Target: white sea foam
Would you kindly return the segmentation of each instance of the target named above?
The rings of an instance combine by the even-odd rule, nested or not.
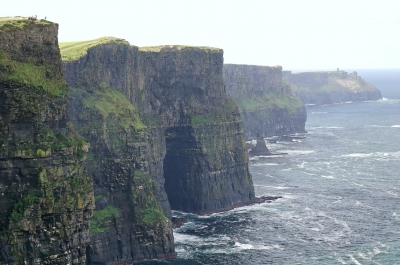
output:
[[[400,157],[400,151],[395,151],[397,152],[383,152],[365,153],[353,153],[349,154],[341,155],[341,157],[360,158],[366,158],[370,157],[381,158],[396,157]]]
[[[400,128],[400,125],[393,125],[390,127],[395,128]]]
[[[261,166],[277,166],[281,164],[275,163],[258,163],[253,165],[251,165],[256,167]]]
[[[327,176],[321,175],[322,178],[331,179],[337,179],[333,176]]]
[[[183,243],[191,242],[195,242],[204,241],[201,238],[193,235],[191,235],[180,233],[174,232],[174,241],[176,242]]]
[[[247,250],[251,249],[260,250],[277,249],[283,249],[278,245],[274,245],[270,246],[260,245],[244,244],[237,242],[236,241],[234,246],[242,250]]]
[[[364,187],[364,185],[363,184],[359,184],[354,182],[350,182],[353,184],[357,186]]]
[[[338,258],[338,260],[340,263],[345,265],[346,264],[347,264],[342,258]]]
[[[325,114],[329,112],[327,112],[311,112],[311,114]]]
[[[261,185],[254,185],[254,186],[267,188],[278,189],[280,190],[285,189],[290,189],[294,187],[279,186],[275,186]]]
[[[306,155],[315,153],[315,151],[313,150],[283,150],[280,152],[289,153],[287,154],[291,156],[296,155]]]
[[[348,255],[352,262],[353,262],[357,265],[362,265],[359,261],[355,259],[353,255]]]

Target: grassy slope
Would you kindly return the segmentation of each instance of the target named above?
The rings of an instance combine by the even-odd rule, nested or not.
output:
[[[303,106],[303,103],[298,99],[293,97],[285,96],[287,95],[281,96],[277,95],[273,93],[263,93],[262,95],[249,97],[242,100],[237,100],[238,107],[240,111],[252,111],[262,109],[276,109],[274,108],[287,109],[291,113],[295,112],[296,109]]]
[[[19,61],[11,54],[4,50],[0,48],[0,80],[18,83],[42,89],[51,95],[58,96],[66,93],[67,89],[67,85],[64,79],[48,77],[52,71],[58,71],[58,69],[54,69],[54,65],[44,64],[40,62],[40,59],[32,57],[24,58],[24,61]],[[8,32],[16,32],[30,26],[37,26],[50,25],[53,23],[43,20],[30,21],[27,18],[17,17],[11,18],[0,18],[0,34]]]
[[[115,89],[107,86],[104,82],[100,84],[100,87],[89,91],[76,88],[71,88],[72,93],[76,93],[80,92],[83,99],[83,103],[85,107],[93,110],[99,113],[103,118],[106,123],[112,126],[117,126],[125,128],[133,127],[138,130],[146,128],[146,127],[142,122],[135,108],[126,97],[123,93]]]
[[[63,61],[73,61],[78,59],[86,55],[89,48],[99,45],[104,44],[110,43],[114,43],[129,44],[128,42],[122,39],[111,37],[104,37],[93,40],[73,42],[69,42],[59,43],[59,47],[61,52],[61,56]]]

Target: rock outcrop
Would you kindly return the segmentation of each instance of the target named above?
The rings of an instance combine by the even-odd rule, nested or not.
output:
[[[338,71],[318,72],[311,72],[293,73],[290,71],[283,71],[283,79],[286,84],[290,85],[294,93],[306,104],[318,105],[327,104],[340,103],[352,101],[354,102],[361,101],[377,100],[382,98],[380,91],[371,84],[367,82],[354,72],[350,74],[344,71]]]
[[[272,155],[272,154],[267,147],[264,138],[261,136],[260,135],[257,139],[256,146],[255,146],[249,151],[249,155],[252,156],[270,155]]]
[[[94,207],[93,186],[83,165],[89,145],[87,141],[75,133],[69,121],[67,109],[67,87],[61,67],[61,61],[57,37],[58,25],[44,20],[29,20],[25,18],[0,18],[0,264],[85,264],[86,256],[86,247],[89,242],[89,222]]]
[[[244,132],[247,139],[256,139],[257,135],[269,136],[282,135],[305,132],[305,124],[307,116],[306,110],[304,105],[292,92],[290,86],[282,84],[282,67],[278,66],[274,67],[249,65],[224,64],[224,80],[226,87],[226,92],[237,104],[244,123]]]
[[[71,116],[80,131],[90,142],[93,147],[93,167],[88,164],[88,170],[94,181],[96,201],[96,211],[104,207],[112,207],[119,213],[113,215],[111,221],[99,228],[107,230],[91,233],[90,260],[93,264],[109,264],[144,258],[169,258],[175,255],[170,221],[165,219],[171,217],[170,208],[183,211],[201,214],[225,210],[251,202],[254,198],[254,188],[248,168],[248,159],[244,140],[242,123],[236,104],[226,97],[222,78],[223,50],[205,47],[167,46],[139,48],[117,39],[110,38],[99,43],[85,42],[78,48],[67,44],[62,47],[64,73],[71,88]],[[113,93],[121,98],[113,103],[114,107],[100,106],[99,99],[105,103],[111,101],[104,96],[108,93]],[[119,250],[119,244],[126,249]],[[117,259],[114,253],[120,253]]]

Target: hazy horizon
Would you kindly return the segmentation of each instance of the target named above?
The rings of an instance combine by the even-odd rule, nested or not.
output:
[[[111,2],[90,0],[82,1],[72,0],[62,6],[50,0],[41,0],[35,1],[21,0],[9,2],[0,9],[0,16],[25,16],[36,15],[59,24],[59,41],[63,42],[95,39],[104,36],[111,36],[125,39],[135,46],[177,45],[208,46],[222,48],[224,52],[225,63],[275,66],[280,64],[284,70],[299,69],[334,70],[338,67],[342,69],[400,69],[400,36],[395,32],[400,32],[400,1],[394,0],[352,0],[321,1],[313,0],[295,1],[291,0],[273,1],[252,0],[248,1],[210,1],[161,0],[131,1],[115,0]]]

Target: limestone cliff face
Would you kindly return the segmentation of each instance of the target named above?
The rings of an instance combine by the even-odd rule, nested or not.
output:
[[[382,98],[380,91],[371,84],[365,81],[354,72],[350,74],[344,71],[320,72],[314,72],[292,73],[289,71],[283,71],[283,79],[287,84],[291,86],[295,94],[306,104],[313,104],[317,105],[339,103],[351,101],[360,101],[377,100]]]
[[[110,223],[107,231],[92,234],[91,261],[95,264],[106,264],[123,260],[147,258],[166,258],[174,256],[171,224],[162,217],[171,217],[170,208],[197,213],[203,213],[225,210],[251,201],[254,197],[254,189],[248,167],[248,160],[244,142],[242,124],[236,105],[225,94],[222,76],[223,53],[220,49],[173,46],[139,48],[120,42],[97,45],[88,49],[86,55],[63,63],[63,68],[69,85],[73,87],[71,95],[72,104],[71,115],[75,122],[84,128],[82,132],[97,149],[93,155],[98,164],[97,170],[87,166],[95,184],[96,207],[111,205],[127,216],[120,217],[128,228],[118,228],[118,223]],[[104,89],[124,94],[138,114],[137,121],[116,130],[104,118],[94,117],[102,110],[94,108],[90,112],[91,95],[100,93]],[[110,189],[130,200],[134,205],[116,204],[112,194],[105,194]],[[126,122],[126,112],[115,113],[116,107],[107,115],[113,120]],[[145,212],[157,217],[155,222],[146,222]],[[96,130],[91,129],[92,124],[101,121]],[[157,205],[161,205],[164,215],[160,216]],[[127,248],[118,251],[118,243]],[[113,178],[125,186],[112,183]],[[123,254],[114,259],[116,251]],[[155,204],[145,205],[149,200]],[[126,172],[119,175],[111,172]],[[134,249],[130,254],[128,249]]]
[[[144,48],[139,49],[139,80],[138,89],[142,92],[137,102],[145,102],[141,108],[144,114],[154,118],[163,127],[166,140],[166,155],[164,161],[164,170],[165,186],[172,209],[198,213],[205,213],[230,209],[235,206],[250,202],[254,197],[254,191],[251,176],[248,170],[248,158],[244,143],[242,123],[235,103],[227,98],[224,88],[222,72],[223,60],[223,51],[219,49],[197,47],[163,46],[162,47]]]
[[[0,264],[85,264],[86,246],[89,241],[89,222],[94,204],[92,183],[85,169],[82,165],[89,147],[88,143],[76,133],[69,123],[67,108],[67,86],[61,68],[61,61],[57,38],[58,25],[45,21],[31,21],[27,19],[4,19],[0,20]]]
[[[237,104],[244,123],[244,132],[247,139],[256,139],[258,135],[271,136],[305,132],[305,124],[307,116],[305,107],[297,97],[292,92],[290,87],[282,83],[282,67],[278,66],[274,67],[249,65],[244,65],[224,64],[224,80],[226,87],[226,92]]]
[[[162,259],[175,257],[171,223],[163,213],[163,209],[155,196],[156,192],[162,193],[157,188],[152,177],[157,174],[157,170],[152,164],[159,162],[151,155],[160,151],[150,143],[149,139],[152,134],[152,130],[147,128],[141,121],[135,109],[126,97],[120,92],[102,83],[100,86],[87,88],[70,88],[70,115],[78,131],[88,139],[92,147],[89,153],[87,161],[88,172],[92,178],[95,192],[96,205],[91,222],[90,231],[91,244],[88,248],[88,264],[118,264],[118,262],[129,262],[134,260],[158,258]]]

